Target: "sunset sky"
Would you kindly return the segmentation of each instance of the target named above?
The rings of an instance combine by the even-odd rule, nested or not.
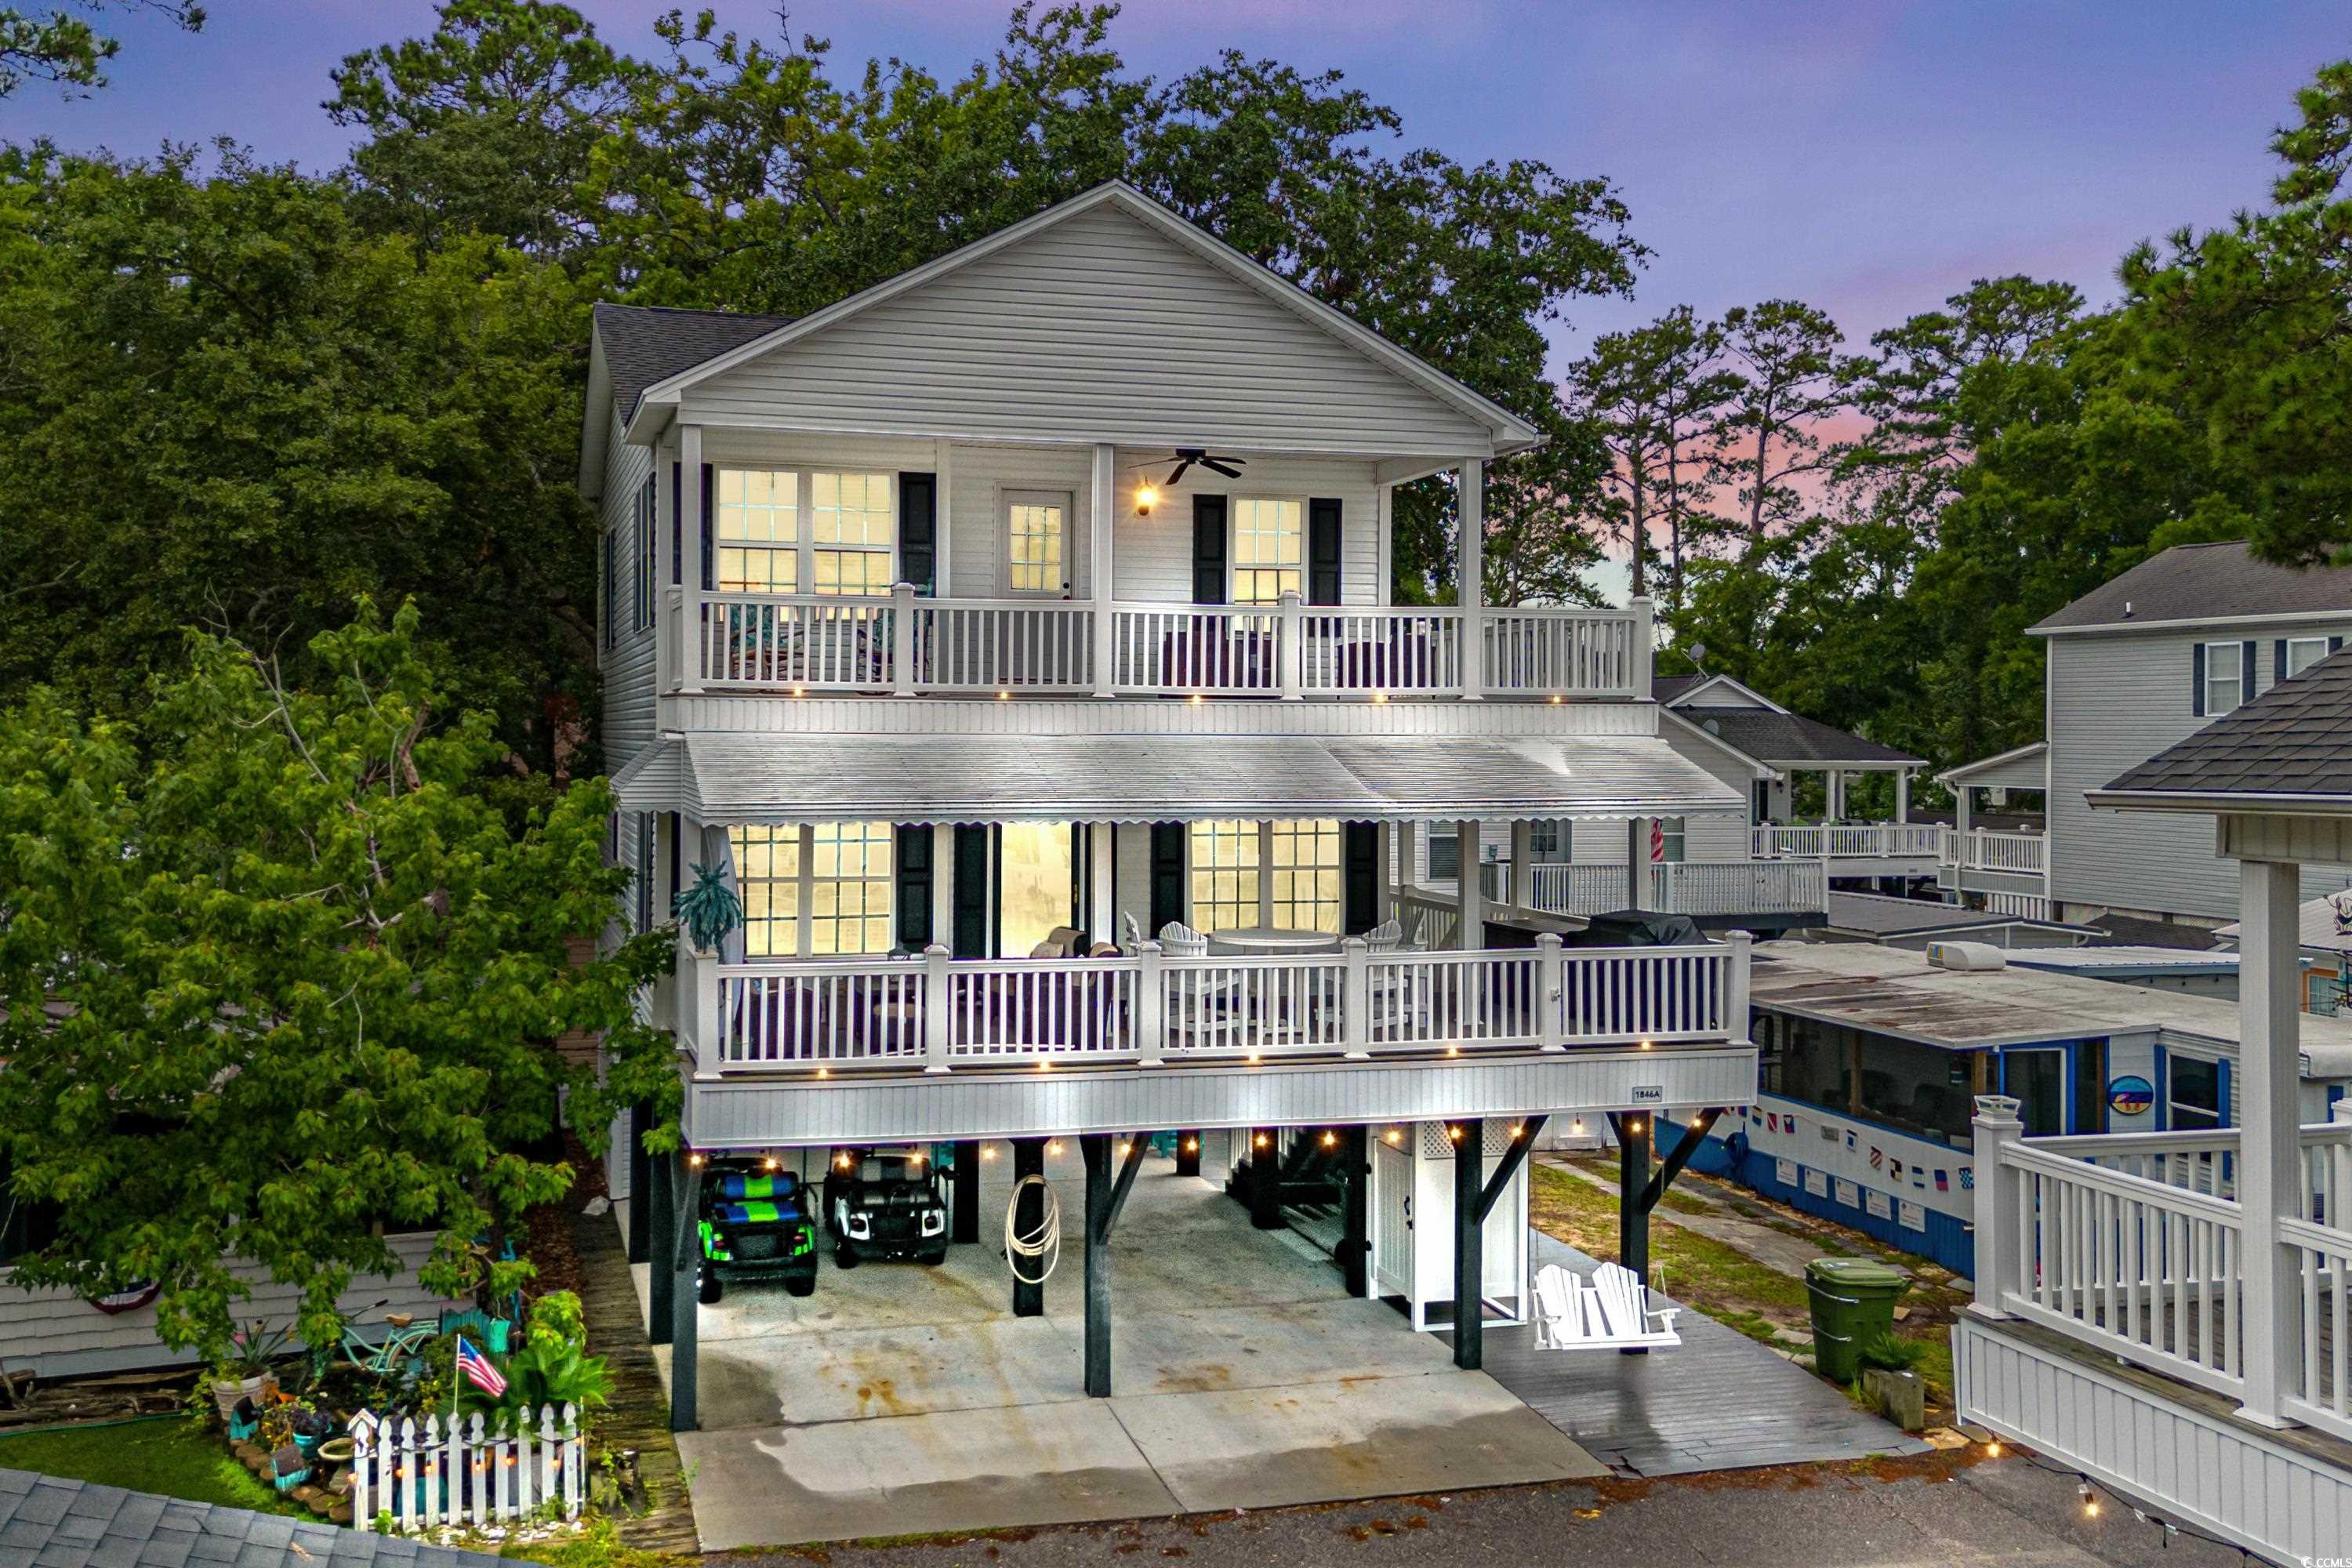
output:
[[[1134,0],[1113,35],[1133,68],[1172,75],[1227,46],[1307,68],[1335,67],[1403,114],[1407,144],[1429,143],[1465,160],[1522,155],[1615,181],[1633,211],[1635,235],[1656,252],[1633,301],[1580,302],[1553,337],[1571,353],[1591,331],[1637,323],[1680,301],[1707,311],[1778,294],[1830,309],[1855,342],[1982,276],[2019,270],[2069,279],[2101,299],[2127,245],[2185,223],[2210,225],[2263,196],[2270,174],[2264,142],[2316,65],[2352,53],[2352,8],[2340,0],[1895,3],[1685,4],[1643,0],[1544,5],[1484,0]],[[0,139],[47,134],[67,146],[135,153],[227,132],[268,156],[325,169],[341,160],[346,140],[317,107],[343,53],[431,27],[426,0],[214,0],[207,30],[192,38],[134,17],[115,17],[126,42],[110,89],[78,102],[33,86],[0,107]],[[796,0],[793,27],[832,38],[837,64],[895,53],[950,78],[1002,38],[1004,0]],[[650,54],[658,4],[587,0],[580,6],[618,44]],[[721,0],[721,24],[773,30],[768,4]]]

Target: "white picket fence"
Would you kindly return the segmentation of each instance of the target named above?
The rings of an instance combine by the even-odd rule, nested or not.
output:
[[[364,1409],[352,1419],[353,1522],[360,1530],[373,1531],[380,1516],[388,1514],[394,1529],[404,1533],[446,1525],[477,1527],[560,1512],[566,1521],[579,1518],[585,1483],[583,1448],[577,1408],[567,1403],[560,1412],[551,1405],[539,1413],[536,1434],[529,1409],[514,1419],[502,1410],[487,1425],[483,1415],[425,1418],[421,1426],[409,1416],[389,1425]]]

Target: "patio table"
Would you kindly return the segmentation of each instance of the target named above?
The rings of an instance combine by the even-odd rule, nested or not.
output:
[[[1215,931],[1210,935],[1210,952],[1233,956],[1276,956],[1293,954],[1331,953],[1339,951],[1340,938],[1327,932],[1271,927],[1257,927]]]

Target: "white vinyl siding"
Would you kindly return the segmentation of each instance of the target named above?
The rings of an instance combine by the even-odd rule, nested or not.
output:
[[[681,417],[701,423],[769,422],[864,432],[1272,449],[1485,455],[1493,438],[1486,426],[1128,215],[1097,207],[687,389]]]
[[[601,506],[606,538],[614,540],[614,581],[604,597],[604,650],[602,655],[604,755],[607,773],[616,771],[654,740],[656,638],[651,635],[652,609],[662,584],[658,570],[649,595],[645,630],[630,630],[630,605],[637,573],[632,528],[648,480],[667,484],[667,458],[656,467],[652,449],[623,444],[616,430],[606,447],[606,468]],[[656,541],[665,531],[656,522]],[[601,553],[597,570],[604,572]],[[661,550],[656,542],[656,566]]]

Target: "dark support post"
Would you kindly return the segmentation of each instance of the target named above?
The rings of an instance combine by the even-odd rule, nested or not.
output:
[[[1109,1135],[1094,1133],[1080,1135],[1080,1150],[1085,1171],[1084,1358],[1086,1394],[1093,1398],[1111,1395],[1111,1280],[1108,1237],[1113,1185]]]
[[[653,1160],[644,1147],[644,1137],[652,1126],[652,1108],[643,1101],[631,1106],[625,1120],[629,1198],[626,1254],[629,1263],[649,1262],[654,1227],[652,1218]]]
[[[1703,1110],[1687,1127],[1673,1150],[1650,1181],[1643,1194],[1643,1206],[1645,1212],[1654,1209],[1666,1190],[1687,1164],[1723,1112],[1718,1109]]]
[[[1463,1370],[1479,1370],[1483,1363],[1483,1237],[1481,1203],[1483,1189],[1483,1121],[1469,1118],[1457,1124],[1454,1156],[1454,1361]]]
[[[1653,1126],[1652,1117],[1643,1111],[1611,1115],[1620,1146],[1620,1263],[1647,1285],[1649,1273],[1649,1191]],[[1646,1354],[1646,1350],[1635,1349],[1620,1353]]]
[[[958,1244],[974,1244],[979,1240],[979,1216],[981,1144],[978,1141],[961,1141],[954,1143],[951,1182],[951,1240]]]
[[[1360,1298],[1367,1293],[1369,1268],[1368,1214],[1369,1181],[1369,1127],[1358,1125],[1342,1129],[1343,1194],[1343,1226],[1339,1255],[1345,1289],[1351,1297]]]
[[[655,1155],[647,1163],[649,1190],[645,1206],[650,1230],[649,1255],[648,1341],[653,1345],[671,1342],[676,1257],[682,1242],[677,1233],[673,1164],[677,1155]]]
[[[1280,1135],[1277,1128],[1258,1128],[1251,1132],[1250,1163],[1251,1176],[1250,1206],[1253,1227],[1263,1230],[1276,1229],[1282,1227],[1280,1187]]]
[[[1200,1129],[1180,1130],[1177,1136],[1176,1175],[1198,1177],[1201,1170]]]
[[[701,1252],[698,1227],[701,1174],[699,1157],[681,1152],[671,1157],[676,1163],[672,1178],[677,1187],[674,1224],[677,1241],[672,1287],[673,1324],[671,1350],[670,1428],[674,1431],[691,1431],[698,1428],[698,1268]]]
[[[1045,1139],[1037,1137],[1012,1139],[1013,1178],[1017,1184],[1029,1175],[1043,1176]],[[1044,1223],[1045,1194],[1041,1188],[1024,1189],[1014,1215],[1014,1228],[1019,1235],[1034,1235]],[[1038,1317],[1044,1315],[1044,1284],[1029,1284],[1015,1277],[1012,1289],[1012,1310],[1015,1317]],[[1021,1266],[1034,1273],[1039,1265],[1034,1260]]]

